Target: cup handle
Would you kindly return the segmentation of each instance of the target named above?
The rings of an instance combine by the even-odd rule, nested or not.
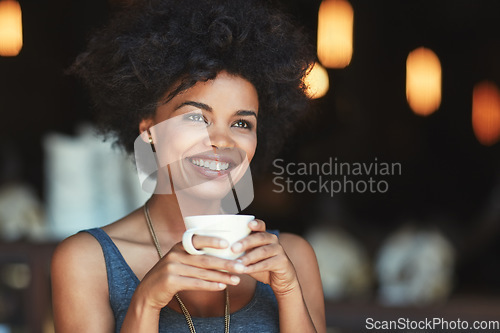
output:
[[[194,231],[196,231],[196,229],[189,229],[184,233],[182,239],[182,243],[184,248],[189,254],[196,255],[201,255],[206,253],[205,251],[196,249],[193,245],[192,243],[192,239],[194,235]]]

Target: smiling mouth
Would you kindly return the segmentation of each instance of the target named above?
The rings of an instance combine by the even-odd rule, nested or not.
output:
[[[225,162],[208,159],[194,158],[192,158],[188,160],[193,164],[199,167],[202,167],[208,170],[215,171],[224,171],[228,169],[230,165],[229,163]]]

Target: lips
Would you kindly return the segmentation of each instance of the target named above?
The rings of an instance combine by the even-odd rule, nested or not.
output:
[[[227,174],[239,164],[239,163],[234,160],[232,156],[216,154],[198,154],[200,155],[191,156],[185,159],[191,164],[195,167],[193,168],[206,177],[211,178],[219,177]]]
[[[216,160],[197,158],[191,158],[190,161],[193,164],[197,166],[209,169],[213,171],[223,171],[228,169],[229,167],[229,163]]]

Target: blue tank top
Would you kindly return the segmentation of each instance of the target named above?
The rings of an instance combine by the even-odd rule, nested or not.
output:
[[[100,228],[84,230],[97,239],[102,248],[106,264],[110,302],[115,318],[115,332],[119,332],[128,309],[132,296],[140,281],[127,263],[110,237]],[[241,309],[231,314],[230,321],[230,333],[238,332],[279,333],[279,326],[278,305],[274,294],[269,285],[257,282],[255,293],[251,301]],[[165,306],[160,312],[159,327],[159,333],[190,333],[189,328],[183,315]],[[197,333],[209,333],[224,332],[224,317],[192,317],[193,322]]]

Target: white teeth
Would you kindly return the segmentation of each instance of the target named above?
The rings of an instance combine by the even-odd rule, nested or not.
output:
[[[215,171],[219,171],[228,169],[229,165],[229,163],[211,160],[193,159],[190,161],[195,165],[210,169],[211,170]]]

